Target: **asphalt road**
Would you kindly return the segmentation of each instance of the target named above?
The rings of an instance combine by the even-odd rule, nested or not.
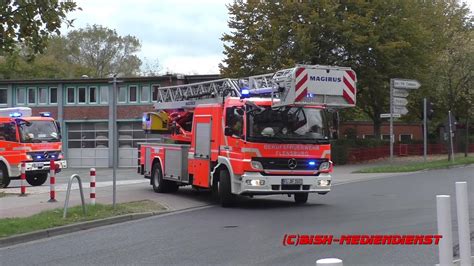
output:
[[[425,172],[339,185],[334,187],[332,192],[324,196],[311,195],[308,205],[295,206],[291,198],[280,196],[242,200],[237,208],[226,209],[213,205],[196,210],[149,218],[142,220],[90,230],[0,249],[0,261],[2,265],[36,264],[40,265],[139,264],[178,264],[197,265],[220,264],[258,264],[313,265],[317,259],[331,257],[343,258],[344,265],[434,265],[437,261],[437,246],[352,246],[335,244],[328,246],[282,246],[283,234],[332,234],[336,236],[347,234],[436,234],[436,216],[435,195],[440,194],[452,194],[453,215],[454,219],[454,181],[468,181],[471,203],[474,198],[474,167],[469,167]],[[470,212],[474,213],[473,203]]]

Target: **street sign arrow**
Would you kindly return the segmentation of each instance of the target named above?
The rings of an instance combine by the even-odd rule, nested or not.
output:
[[[393,79],[393,87],[399,89],[417,89],[422,85],[416,80],[398,79]]]
[[[406,115],[408,113],[408,109],[406,107],[402,106],[393,106],[393,113],[396,114]]]
[[[388,113],[386,114],[380,114],[380,118],[390,118],[391,115]],[[395,118],[399,118],[402,116],[399,114],[393,114],[392,117]]]
[[[408,100],[404,98],[394,97],[393,98],[393,104],[396,106],[404,107],[405,106],[408,104]]]
[[[404,89],[393,89],[393,96],[396,97],[400,97],[404,98],[408,96],[409,95],[409,91],[408,91]]]

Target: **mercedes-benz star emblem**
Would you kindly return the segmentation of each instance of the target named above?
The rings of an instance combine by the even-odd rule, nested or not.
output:
[[[297,164],[297,163],[296,159],[292,158],[293,159],[289,159],[288,162],[288,166],[291,170],[292,169],[296,168]]]

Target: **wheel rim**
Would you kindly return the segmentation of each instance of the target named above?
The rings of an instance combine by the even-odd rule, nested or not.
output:
[[[156,170],[154,174],[154,183],[155,187],[159,187],[159,170]]]

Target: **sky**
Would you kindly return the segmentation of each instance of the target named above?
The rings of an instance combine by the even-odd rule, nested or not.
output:
[[[73,28],[82,28],[88,25],[98,24],[116,30],[120,36],[132,35],[140,39],[142,46],[139,55],[143,62],[153,66],[158,61],[161,68],[161,74],[166,72],[188,74],[214,74],[219,73],[218,65],[224,59],[223,50],[223,44],[220,39],[224,33],[230,31],[227,25],[228,15],[226,5],[234,0],[100,0],[75,0],[82,9],[68,15],[68,19],[75,19]],[[462,0],[469,5],[470,10],[474,11],[474,0]],[[66,32],[72,29],[65,29]]]
[[[141,50],[138,56],[150,65],[154,65],[158,61],[161,68],[161,73],[169,72],[187,74],[215,74],[219,73],[218,65],[224,58],[221,38],[224,32],[230,32],[227,25],[228,15],[226,5],[233,0],[136,0],[132,1],[128,0],[75,0],[83,11],[77,11],[68,15],[68,19],[75,19],[73,28],[68,29],[64,28],[63,32],[78,28],[82,28],[88,25],[98,24],[117,31],[120,36],[133,35],[141,41]]]

